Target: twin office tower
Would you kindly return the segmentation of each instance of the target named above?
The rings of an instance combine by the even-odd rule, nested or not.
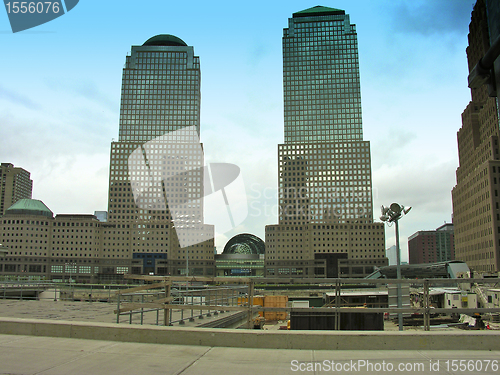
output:
[[[368,140],[363,142],[359,68],[356,29],[343,10],[317,6],[294,14],[283,34],[283,62],[285,143],[278,146],[279,224],[266,226],[266,275],[273,277],[357,277],[370,273],[374,266],[387,265],[383,223],[373,223],[370,148]],[[123,72],[119,140],[112,144],[110,172],[109,222],[124,225],[133,222],[132,249],[134,259],[157,257],[165,260],[170,274],[180,274],[187,261],[196,263],[195,274],[210,274],[213,267],[213,226],[203,223],[204,172],[201,146],[198,140],[200,128],[200,63],[192,48],[180,39],[170,35],[159,35],[148,40],[144,45],[133,47]],[[163,242],[168,236],[167,247]]]

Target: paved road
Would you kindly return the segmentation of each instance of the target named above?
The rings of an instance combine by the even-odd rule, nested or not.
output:
[[[0,374],[81,375],[110,375],[114,374],[139,375],[159,374],[164,375],[174,374],[193,375],[209,374],[224,375],[258,375],[269,374],[273,375],[301,373],[312,374],[330,373],[355,374],[388,374],[394,372],[401,374],[499,374],[500,351],[347,351],[267,349],[252,349],[197,346],[179,346],[155,344],[143,344],[90,340],[10,335],[0,335]],[[465,372],[453,371],[454,366],[460,369],[460,359],[467,368]],[[332,371],[331,367],[339,369],[342,365],[342,371]]]
[[[122,374],[126,375],[171,374],[193,375],[200,374],[233,375],[237,374],[272,375],[304,373],[309,374],[388,374],[392,373],[405,374],[500,374],[500,342],[498,351],[351,351],[260,349],[127,343],[123,342],[44,337],[36,336],[0,335],[0,374],[27,374],[101,375]],[[113,313],[114,305],[76,302],[10,301],[2,300],[0,304],[0,316],[113,323],[116,317]],[[342,371],[333,371],[341,368],[336,366],[342,366]],[[466,371],[459,371],[461,365]]]

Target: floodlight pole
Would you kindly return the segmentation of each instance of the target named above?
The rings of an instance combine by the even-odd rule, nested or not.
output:
[[[189,282],[187,277],[189,277],[189,247],[186,247],[186,299],[187,301],[187,296],[189,288],[189,286],[188,288]]]
[[[396,245],[397,265],[396,269],[397,271],[397,296],[398,318],[399,331],[403,331],[403,318],[401,310],[402,308],[402,289],[401,262],[399,234],[399,219],[410,211],[411,207],[406,208],[398,203],[392,203],[390,207],[386,207],[382,206],[381,208],[382,216],[379,218],[384,222],[390,223],[395,222]]]
[[[399,219],[395,220],[396,243],[397,265],[397,277],[398,281],[397,288],[397,304],[398,310],[402,309],[402,296],[401,273],[401,257],[400,252],[399,229]],[[402,312],[398,311],[398,319],[399,331],[403,331],[403,319]]]

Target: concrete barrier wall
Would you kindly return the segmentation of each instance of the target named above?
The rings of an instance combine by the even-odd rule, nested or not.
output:
[[[26,335],[71,338],[90,339],[111,341],[187,345],[197,345],[215,347],[232,347],[284,349],[333,350],[500,350],[500,331],[442,331],[438,332],[412,331],[401,332],[397,331],[279,331],[244,330],[147,326],[62,321],[8,318],[0,318],[0,334]]]

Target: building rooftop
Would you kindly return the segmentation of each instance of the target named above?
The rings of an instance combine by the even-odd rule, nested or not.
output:
[[[436,229],[436,231],[454,231],[454,227],[453,223],[445,223]]]
[[[177,37],[169,34],[161,34],[153,37],[147,40],[143,45],[144,46],[187,46],[187,45],[184,41]]]
[[[57,219],[68,220],[98,220],[96,216],[92,214],[57,214],[56,217],[56,221]]]
[[[321,6],[317,6],[307,9],[294,13],[293,14],[293,18],[302,17],[314,16],[329,15],[344,15],[345,11],[343,10]]]
[[[52,218],[53,217],[53,213],[43,202],[39,200],[29,199],[21,199],[11,206],[5,211],[5,215],[37,215],[44,216]]]

